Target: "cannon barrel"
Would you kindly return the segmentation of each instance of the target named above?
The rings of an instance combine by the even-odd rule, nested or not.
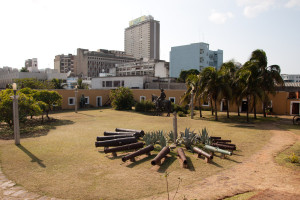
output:
[[[104,136],[120,135],[136,135],[136,133],[132,132],[118,132],[104,131]]]
[[[96,141],[103,141],[115,139],[122,138],[130,137],[134,137],[134,135],[130,134],[132,135],[118,135],[104,136],[98,136],[96,139]]]
[[[143,137],[145,133],[144,132],[143,130],[139,130],[129,129],[120,128],[116,128],[115,131],[118,132],[133,132],[138,134],[140,136],[138,137]]]
[[[95,144],[96,147],[102,147],[117,146],[121,146],[126,144],[135,143],[137,142],[137,139],[134,137],[128,137],[126,138],[122,138],[110,140],[102,141],[96,141]]]
[[[154,146],[152,145],[148,145],[148,146],[135,152],[134,152],[123,157],[122,156],[122,161],[125,162],[127,160],[135,158],[135,157],[143,154],[150,153],[150,151],[154,150]]]
[[[215,143],[220,144],[227,145],[228,146],[232,146],[236,147],[236,145],[234,144],[223,142],[218,142],[218,141]]]
[[[213,155],[210,154],[202,150],[197,147],[193,147],[193,151],[198,154],[203,155],[205,157],[209,159],[213,159]]]
[[[179,157],[182,161],[184,165],[187,165],[187,160],[183,149],[182,148],[178,148],[177,151]]]
[[[216,139],[212,139],[216,142],[220,142],[227,143],[229,142],[230,144],[231,140],[226,140]]]
[[[226,144],[212,143],[212,146],[217,147],[224,149],[231,150],[236,150],[236,147],[234,146],[226,145]]]
[[[170,151],[170,148],[166,146],[159,152],[159,153],[151,162],[152,165],[155,165],[160,163],[161,159],[165,157]]]
[[[114,148],[104,149],[104,153],[107,153],[116,152],[130,150],[135,149],[139,149],[143,147],[144,145],[144,143],[142,142],[136,142],[138,143],[133,143],[117,147]]]
[[[212,136],[208,137],[213,140],[217,139],[221,139],[221,137]]]
[[[211,151],[216,152],[217,152],[228,155],[232,155],[232,153],[228,151],[221,149],[217,147],[214,147],[209,145],[205,145],[204,148]]]

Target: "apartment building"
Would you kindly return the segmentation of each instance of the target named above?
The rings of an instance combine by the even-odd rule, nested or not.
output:
[[[143,58],[154,59],[160,59],[160,22],[155,20],[151,15],[147,16],[143,16],[129,22],[129,26],[125,30],[125,39],[124,43],[125,49],[126,54],[133,55],[137,59]]]
[[[56,55],[54,61],[54,69],[61,73],[66,73],[71,72],[73,74],[75,73],[74,64],[74,55],[70,54],[66,55],[61,54],[63,55]]]
[[[30,72],[36,72],[40,71],[38,69],[38,62],[37,58],[31,58],[33,59],[29,59],[25,60],[25,68]]]
[[[285,83],[290,82],[294,82],[296,83],[300,82],[300,74],[281,74],[281,76]]]
[[[196,69],[200,71],[204,68],[210,66],[217,67],[215,68],[219,69],[223,63],[223,50],[221,50],[213,51],[209,49],[209,44],[200,42],[201,43],[195,43],[187,45],[173,47],[171,48],[170,57],[170,77],[179,77],[180,72],[184,70]]]
[[[88,49],[84,49],[78,48],[77,50],[77,54],[74,59],[74,68],[75,76],[86,77],[98,77],[100,73],[109,73],[111,68],[115,68],[115,65],[128,62],[132,62],[136,60],[131,55],[127,55],[125,52],[121,51],[110,50],[100,49],[96,51],[89,51]]]

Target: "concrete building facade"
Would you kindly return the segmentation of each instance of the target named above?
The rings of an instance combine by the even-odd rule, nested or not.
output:
[[[124,45],[126,54],[133,55],[137,59],[143,58],[156,59],[160,59],[160,22],[155,20],[151,15],[147,16],[143,16],[129,22],[129,27],[126,28],[125,31]]]
[[[38,69],[38,62],[37,58],[31,58],[33,59],[29,59],[25,60],[25,68],[30,72],[36,72],[40,71]]]
[[[288,83],[286,82],[296,82],[296,83],[300,82],[300,74],[281,74],[281,76],[284,81],[284,82]]]
[[[200,42],[202,43],[195,43],[187,45],[173,47],[171,48],[170,57],[170,77],[179,77],[180,71],[185,70],[196,69],[200,71],[204,68],[210,66],[217,67],[215,68],[219,69],[223,63],[223,52],[224,51],[220,50],[215,51],[209,50],[209,44]]]
[[[75,76],[86,77],[98,77],[100,73],[109,73],[109,69],[114,68],[116,64],[118,64],[135,61],[135,59],[131,56],[124,53],[126,52],[120,51],[108,50],[100,49],[96,51],[89,51],[88,49],[84,49],[78,48],[77,51],[77,55],[75,56],[74,63],[74,70]]]
[[[145,58],[138,61],[126,63],[118,64],[116,64],[116,76],[143,76],[148,75],[146,76],[165,77],[169,77],[169,63],[161,60],[147,59],[146,60]]]
[[[63,55],[59,55],[55,56],[54,63],[54,69],[61,73],[66,73],[70,72],[74,74],[75,71],[74,66],[74,55],[70,54],[66,55],[61,54]]]

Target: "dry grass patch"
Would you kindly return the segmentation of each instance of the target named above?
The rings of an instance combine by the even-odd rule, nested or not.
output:
[[[229,122],[216,122],[209,120],[191,119],[187,117],[178,118],[178,130],[183,131],[187,127],[197,132],[206,126],[210,135],[219,136],[225,139],[231,139],[236,144],[238,149],[233,156],[223,159],[216,156],[211,164],[207,164],[192,153],[186,152],[189,162],[189,169],[182,169],[174,151],[165,161],[162,166],[152,166],[149,161],[154,157],[140,156],[134,164],[129,161],[123,163],[120,158],[112,158],[110,154],[102,153],[103,148],[95,148],[94,144],[96,136],[102,136],[104,131],[112,131],[117,127],[136,129],[142,129],[146,131],[163,130],[167,132],[172,130],[172,117],[160,117],[142,114],[131,111],[117,111],[110,109],[100,109],[102,110],[81,111],[76,114],[72,112],[67,112],[51,115],[57,120],[68,120],[72,123],[51,129],[47,135],[40,137],[20,139],[22,146],[15,146],[12,141],[1,141],[0,145],[1,157],[1,164],[4,172],[9,178],[29,190],[54,197],[72,199],[139,199],[166,192],[166,186],[163,172],[169,171],[169,191],[176,190],[179,176],[182,180],[181,185],[192,185],[205,178],[239,163],[261,148],[270,137],[269,131],[263,131],[256,125],[251,125]],[[184,195],[184,190],[178,192]]]

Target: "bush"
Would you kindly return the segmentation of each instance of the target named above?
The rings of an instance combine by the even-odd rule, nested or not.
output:
[[[172,110],[177,112],[177,113],[181,112],[185,114],[188,114],[188,106],[181,106],[177,104],[173,104],[172,102]]]
[[[293,152],[289,157],[290,162],[293,163],[298,163],[299,161],[299,159],[297,155]]]
[[[149,112],[155,109],[155,107],[154,103],[148,100],[146,101],[137,102],[135,106],[135,111],[142,112]]]
[[[114,90],[111,90],[110,95],[111,103],[113,108],[117,110],[131,110],[134,105],[134,100],[132,92],[129,88],[121,87],[118,88]]]
[[[186,117],[187,115],[181,111],[180,111],[177,113],[179,117]]]

